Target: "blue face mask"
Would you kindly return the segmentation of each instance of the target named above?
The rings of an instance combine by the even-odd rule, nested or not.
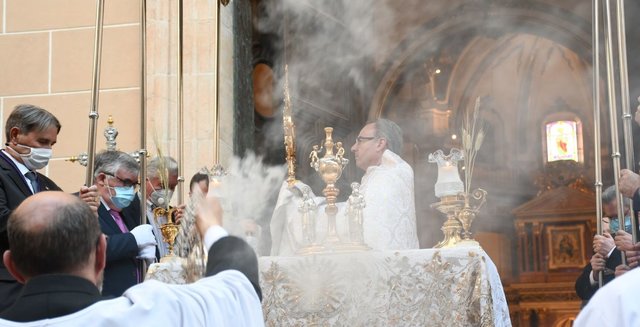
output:
[[[619,227],[620,229],[619,223],[619,219],[611,219],[610,224],[610,229],[612,234],[618,231]],[[625,216],[625,224],[624,228],[626,232],[631,234],[632,229],[631,226],[631,217],[627,216],[626,218]]]
[[[115,191],[115,195],[111,194],[111,191],[109,192],[111,197],[111,201],[114,205],[120,209],[126,208],[130,205],[133,200],[135,196],[135,191],[133,186],[119,186],[117,187],[109,187],[109,189],[113,188]]]

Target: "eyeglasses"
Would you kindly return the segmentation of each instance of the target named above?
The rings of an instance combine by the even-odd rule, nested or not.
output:
[[[356,139],[356,143],[360,144],[361,143],[378,138],[376,136],[372,137],[358,136]]]
[[[124,179],[124,180],[113,174],[108,173],[104,173],[105,175],[113,177],[119,181],[123,186],[127,187],[131,187],[138,188],[140,184],[136,181],[133,181],[128,179]]]

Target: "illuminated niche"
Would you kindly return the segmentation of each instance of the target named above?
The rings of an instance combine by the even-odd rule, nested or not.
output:
[[[571,120],[558,120],[546,123],[545,127],[546,135],[546,161],[550,162],[562,160],[572,160],[578,162],[582,162],[582,136],[581,125],[579,121]]]

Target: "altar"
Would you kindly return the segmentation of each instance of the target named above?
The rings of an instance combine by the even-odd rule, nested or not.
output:
[[[267,326],[511,326],[506,299],[496,267],[480,246],[460,246],[454,248],[399,251],[375,251],[288,257],[259,257],[260,281],[263,294],[263,310]]]

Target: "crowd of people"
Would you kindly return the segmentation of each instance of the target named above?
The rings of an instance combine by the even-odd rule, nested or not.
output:
[[[41,320],[49,326],[59,326],[87,324],[94,326],[133,325],[139,322],[160,322],[176,326],[211,325],[263,325],[257,258],[255,251],[245,240],[230,235],[222,226],[222,209],[216,197],[207,197],[198,204],[196,224],[208,252],[205,278],[188,285],[167,285],[154,281],[142,281],[141,264],[156,262],[168,253],[168,245],[161,236],[160,227],[168,217],[154,215],[154,208],[168,206],[178,182],[178,164],[172,157],[155,157],[148,162],[145,181],[140,181],[140,165],[131,155],[117,150],[102,151],[95,156],[92,185],[79,187],[76,193],[66,194],[50,179],[37,171],[47,166],[62,125],[57,118],[45,109],[32,105],[19,105],[12,111],[5,125],[6,143],[0,154],[0,250],[4,254],[0,266],[0,326],[11,325],[15,322],[36,322]],[[355,154],[356,166],[366,171],[361,190],[372,211],[388,210],[388,215],[370,215],[381,219],[365,221],[364,239],[379,250],[418,248],[413,197],[413,172],[410,166],[400,158],[402,135],[400,128],[391,121],[381,119],[364,126],[351,150]],[[411,198],[410,202],[392,203],[398,207],[375,207],[376,201],[375,184],[384,183],[386,187],[396,187],[401,196]],[[209,174],[196,173],[191,180],[189,194],[208,194]],[[142,222],[140,187],[145,187],[147,224]],[[183,216],[185,205],[179,204],[170,211],[176,213],[171,218],[178,224]]]
[[[142,282],[141,264],[156,262],[168,253],[168,245],[161,236],[160,227],[168,217],[154,215],[155,208],[168,206],[178,183],[178,164],[172,157],[155,157],[148,162],[146,180],[140,181],[140,165],[130,154],[114,150],[100,152],[95,157],[92,186],[80,186],[74,194],[63,193],[56,183],[37,171],[47,166],[62,126],[57,118],[46,110],[33,105],[18,105],[10,114],[5,125],[6,144],[0,151],[0,251],[4,254],[0,266],[0,326],[43,320],[50,326],[89,324],[94,326],[131,325],[137,322],[161,322],[173,325],[263,325],[257,257],[253,248],[243,239],[229,235],[222,225],[223,210],[215,196],[199,202],[196,223],[208,253],[206,277],[191,285],[165,285],[155,281]],[[640,175],[626,169],[621,171],[618,186],[605,189],[602,194],[602,233],[593,237],[593,255],[575,284],[576,292],[583,301],[583,307],[575,326],[640,325],[640,310],[630,305],[639,287],[634,281],[639,277],[640,243],[632,244],[631,222],[640,207]],[[392,120],[380,119],[363,126],[352,148],[357,167],[365,171],[360,189],[365,203],[363,233],[365,243],[377,250],[418,249],[413,188],[413,170],[401,157],[402,131]],[[274,255],[292,254],[295,245],[284,237],[291,234],[287,211],[279,212],[286,202],[297,203],[300,196],[291,187],[282,190],[271,223]],[[189,183],[189,195],[209,193],[209,174],[197,172]],[[146,190],[146,224],[141,224],[141,186]],[[171,210],[175,222],[180,223],[185,206],[181,203]],[[622,210],[618,209],[617,192],[624,197]],[[397,200],[389,201],[389,196],[396,196]],[[630,212],[630,202],[636,212]]]
[[[575,322],[575,326],[640,326],[640,308],[636,305],[634,300],[640,290],[640,285],[637,281],[640,277],[640,269],[633,269],[638,267],[640,259],[640,242],[633,244],[632,239],[631,219],[638,221],[638,215],[640,211],[640,175],[628,169],[621,169],[618,181],[618,190],[613,186],[606,189],[602,195],[603,213],[604,211],[602,235],[594,235],[593,244],[594,255],[576,282],[576,292],[583,301],[583,307]],[[618,191],[623,198],[622,202],[624,206],[623,215],[617,208],[617,195]],[[640,126],[640,106],[635,115],[635,120]],[[634,212],[630,212],[628,203],[632,204]],[[602,288],[599,280],[602,275]],[[625,259],[624,265],[622,258],[623,254]]]

